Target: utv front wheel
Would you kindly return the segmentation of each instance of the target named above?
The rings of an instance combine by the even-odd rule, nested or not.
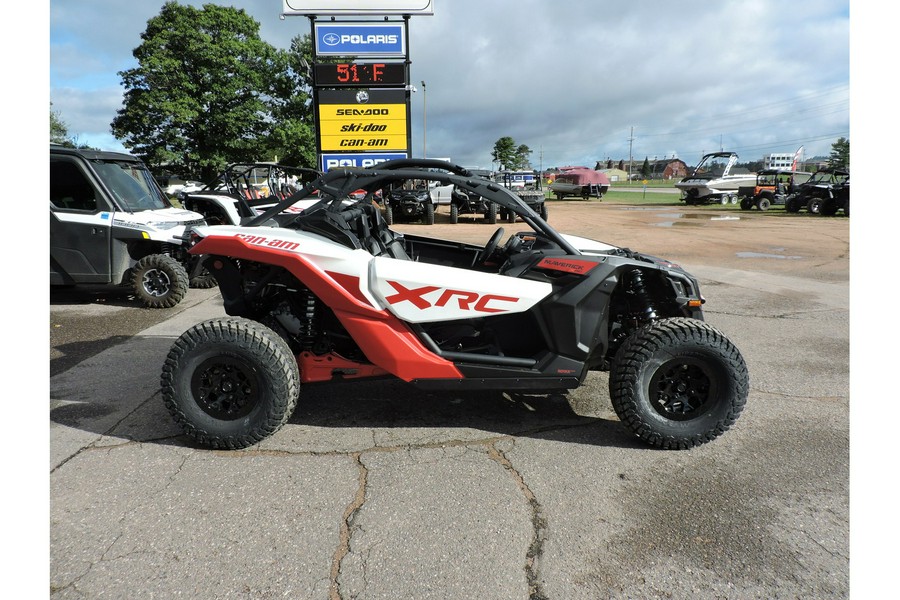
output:
[[[686,449],[709,442],[723,433],[736,421],[746,403],[749,387],[749,378],[745,362],[737,348],[720,332],[702,321],[684,318],[672,318],[656,322],[637,331],[627,339],[617,353],[610,375],[609,388],[613,407],[623,424],[648,444],[665,449]]]
[[[433,225],[435,222],[435,208],[433,204],[429,203],[425,203],[424,208],[423,222],[427,225]]]
[[[452,224],[457,224],[459,215],[459,207],[455,204],[450,204],[450,220]]]
[[[240,318],[217,318],[200,323],[183,333],[170,350],[164,364],[161,377],[162,397],[169,412],[185,433],[199,444],[215,448],[238,449],[254,445],[279,430],[290,417],[296,406],[300,387],[298,367],[295,358],[283,339],[270,329],[256,322]]]
[[[136,296],[148,308],[169,308],[175,306],[183,299],[189,288],[189,277],[183,266],[172,257],[160,254],[146,256],[138,261],[132,270],[131,284]]]

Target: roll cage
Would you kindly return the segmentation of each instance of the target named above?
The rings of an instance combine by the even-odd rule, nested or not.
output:
[[[468,169],[448,162],[434,159],[400,159],[384,162],[366,169],[333,169],[304,185],[302,189],[278,202],[261,214],[243,224],[247,227],[270,225],[275,220],[280,226],[305,228],[304,224],[312,225],[314,221],[336,221],[340,224],[348,223],[367,213],[378,212],[372,201],[376,191],[390,187],[393,183],[413,179],[437,182],[442,185],[455,185],[459,189],[477,194],[520,217],[535,231],[543,234],[570,255],[581,255],[580,251],[549,225],[516,194],[502,185],[478,176]],[[286,208],[317,193],[322,199],[298,215],[279,216]],[[360,200],[352,201],[350,194],[359,189],[366,190],[366,196]]]

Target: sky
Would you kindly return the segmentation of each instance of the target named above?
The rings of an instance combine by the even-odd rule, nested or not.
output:
[[[490,167],[493,144],[504,135],[530,147],[533,168],[573,165],[595,166],[596,161],[678,157],[692,166],[708,151],[735,150],[743,160],[758,160],[768,153],[794,152],[803,145],[805,157],[828,155],[835,139],[850,136],[850,0],[657,1],[616,3],[587,0],[434,0],[434,14],[410,18],[411,81],[418,90],[411,98],[412,155],[447,158],[468,167]],[[79,142],[104,149],[126,150],[110,133],[110,123],[122,104],[123,90],[118,72],[138,65],[132,56],[149,19],[159,13],[163,0],[49,0],[49,94],[53,107]],[[287,49],[293,36],[310,32],[308,19],[297,15],[281,19],[282,0],[237,0],[221,3],[243,9],[259,23],[261,39],[276,47]],[[200,7],[204,2],[180,1]]]

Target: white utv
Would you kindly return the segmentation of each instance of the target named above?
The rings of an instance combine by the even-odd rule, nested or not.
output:
[[[121,153],[68,148],[50,144],[50,285],[115,284],[131,286],[135,295],[147,308],[166,308],[175,306],[183,299],[189,287],[212,287],[216,283],[183,248],[181,237],[187,226],[204,225],[203,215],[174,207],[158,185],[145,165],[137,158]]]

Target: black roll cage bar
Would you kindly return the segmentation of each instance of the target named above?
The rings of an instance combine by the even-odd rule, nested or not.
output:
[[[318,192],[326,197],[282,225],[287,225],[292,221],[302,219],[304,214],[324,209],[333,212],[340,212],[349,208],[343,204],[353,191],[361,189],[367,192],[366,197],[358,202],[371,202],[371,194],[393,182],[401,180],[416,179],[454,185],[479,195],[520,217],[537,232],[542,233],[571,255],[582,254],[514,193],[503,186],[478,176],[461,166],[435,159],[399,159],[380,163],[375,166],[363,169],[333,168],[296,192],[242,225],[250,227],[262,225],[295,203],[305,199]]]

